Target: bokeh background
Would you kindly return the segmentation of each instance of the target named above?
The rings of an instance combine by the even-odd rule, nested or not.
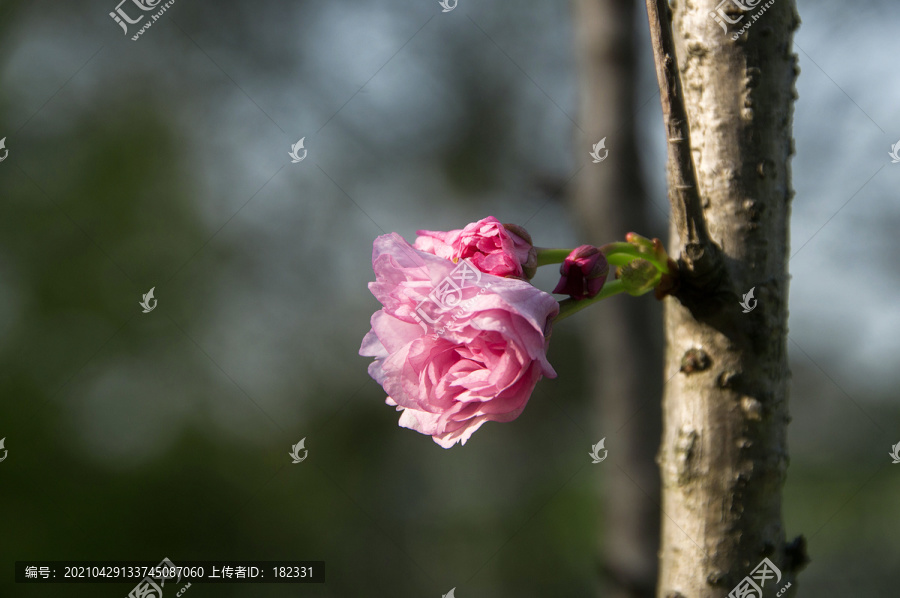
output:
[[[417,228],[448,230],[489,215],[527,226],[538,245],[569,247],[613,239],[580,239],[561,186],[587,163],[591,140],[579,138],[572,13],[567,3],[505,0],[467,2],[444,14],[436,0],[178,1],[135,42],[108,17],[117,0],[0,1],[0,131],[10,155],[0,165],[0,431],[10,455],[0,466],[0,597],[124,597],[130,585],[14,585],[13,562],[30,559],[306,559],[327,561],[326,585],[192,585],[189,597],[440,596],[456,586],[457,597],[594,596],[604,568],[597,548],[604,534],[603,471],[616,465],[615,437],[625,422],[599,421],[585,385],[587,371],[604,366],[586,362],[584,331],[574,318],[555,329],[550,358],[560,378],[541,381],[525,414],[512,424],[487,424],[465,447],[443,450],[426,437],[401,428],[357,351],[377,303],[368,292],[372,239],[393,230],[412,240]],[[784,497],[788,537],[805,534],[812,561],[800,578],[802,596],[889,596],[900,588],[900,465],[890,465],[889,448],[899,441],[900,272],[895,247],[900,221],[900,168],[886,154],[900,138],[900,75],[896,45],[900,16],[892,2],[801,1],[796,48],[802,71],[797,86],[791,262],[791,463]],[[633,117],[657,230],[665,232],[664,139],[643,8],[633,26],[642,49]],[[605,464],[591,465],[587,452],[603,436],[611,453]],[[293,466],[287,452],[304,437],[309,459]],[[287,151],[303,136],[309,156],[293,165]],[[137,302],[153,286],[159,306],[145,315]],[[535,284],[551,290],[555,273],[542,271]],[[606,145],[615,156],[614,131]]]

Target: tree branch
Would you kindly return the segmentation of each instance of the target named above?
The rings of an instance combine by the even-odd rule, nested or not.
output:
[[[667,172],[670,203],[682,246],[680,250],[682,273],[692,280],[695,290],[711,290],[720,280],[723,268],[719,248],[710,237],[702,207],[696,171],[691,152],[690,128],[678,71],[671,20],[667,0],[646,0],[652,48],[660,92],[663,118],[665,124],[668,144],[668,159]],[[686,297],[684,293],[675,293],[682,302]]]
[[[663,302],[666,339],[663,405],[663,435],[658,458],[661,476],[661,535],[658,598],[719,598],[740,593],[741,581],[766,557],[783,575],[765,595],[797,596],[797,570],[804,561],[803,540],[788,543],[782,511],[782,494],[788,467],[787,431],[790,372],[787,359],[789,225],[791,190],[792,121],[798,58],[793,53],[793,34],[799,22],[795,0],[781,0],[754,14],[742,3],[742,20],[760,20],[747,32],[728,35],[709,18],[711,3],[678,1],[670,17],[664,1],[647,1],[669,143],[672,254],[682,249],[678,301]],[[738,297],[752,287],[760,294],[759,306],[750,314],[739,309]]]

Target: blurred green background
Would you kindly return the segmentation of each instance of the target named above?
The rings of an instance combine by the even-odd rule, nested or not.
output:
[[[494,1],[441,13],[439,3],[417,1],[177,2],[135,42],[108,17],[117,0],[0,3],[0,131],[10,155],[0,165],[0,433],[10,454],[0,465],[0,597],[125,597],[132,585],[14,585],[13,562],[31,559],[129,560],[300,559],[327,561],[326,585],[192,585],[188,597],[440,596],[456,586],[457,597],[595,596],[605,515],[599,494],[625,422],[598,422],[585,382],[585,341],[574,319],[554,330],[550,359],[560,378],[540,382],[525,413],[512,424],[488,424],[465,446],[447,450],[398,424],[357,350],[377,303],[368,292],[372,240],[383,232],[457,228],[490,214],[526,226],[539,246],[569,246],[612,239],[577,239],[566,205],[551,194],[589,156],[572,153],[575,82],[571,14],[566,3]],[[887,452],[900,439],[898,267],[892,247],[900,221],[900,168],[884,156],[900,135],[900,78],[891,52],[900,18],[886,1],[851,5],[799,2],[804,24],[796,38],[802,70],[797,108],[791,304],[792,422],[785,516],[789,537],[805,534],[812,562],[800,578],[802,596],[891,596],[900,588],[900,465],[892,467]],[[665,211],[662,134],[650,54],[636,78],[643,164],[653,199]],[[610,453],[603,465],[592,466],[586,453],[603,436]],[[287,452],[304,437],[309,459],[293,466]],[[293,165],[287,151],[303,136],[309,158]],[[159,307],[144,315],[137,302],[153,286]],[[541,272],[535,283],[551,290],[554,272]],[[644,397],[635,397],[637,423]]]

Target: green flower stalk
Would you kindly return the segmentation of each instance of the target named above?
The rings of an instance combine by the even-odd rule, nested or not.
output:
[[[573,250],[542,248],[537,248],[537,266],[560,263],[561,280],[553,292],[569,294],[571,298],[560,301],[560,312],[553,320],[558,322],[594,303],[623,292],[633,296],[640,296],[654,290],[657,299],[661,299],[675,290],[677,264],[669,258],[660,239],[648,239],[635,233],[627,233],[625,242],[615,242],[596,248],[586,244]],[[615,267],[615,280],[606,281],[609,266]]]

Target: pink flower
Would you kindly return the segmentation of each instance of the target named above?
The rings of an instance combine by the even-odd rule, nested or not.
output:
[[[537,264],[536,251],[527,232],[521,226],[501,224],[494,216],[490,216],[463,228],[446,232],[438,231],[418,230],[415,248],[456,262],[460,259],[469,259],[483,272],[496,276],[507,277],[531,278],[534,274]]]
[[[477,271],[466,261],[454,262],[413,247],[396,233],[379,236],[374,242],[373,263],[376,279],[368,288],[384,307],[371,317],[371,329],[362,342],[359,354],[376,358],[368,372],[388,393],[387,403],[402,411],[399,425],[429,435],[444,449],[466,441],[485,421],[511,421],[521,414],[539,378],[557,376],[546,358],[550,321],[559,311],[557,300],[525,281]]]
[[[600,291],[604,285],[609,269],[607,261],[599,248],[588,245],[582,245],[570,253],[560,267],[561,279],[552,293],[568,294],[575,300],[595,297]]]

